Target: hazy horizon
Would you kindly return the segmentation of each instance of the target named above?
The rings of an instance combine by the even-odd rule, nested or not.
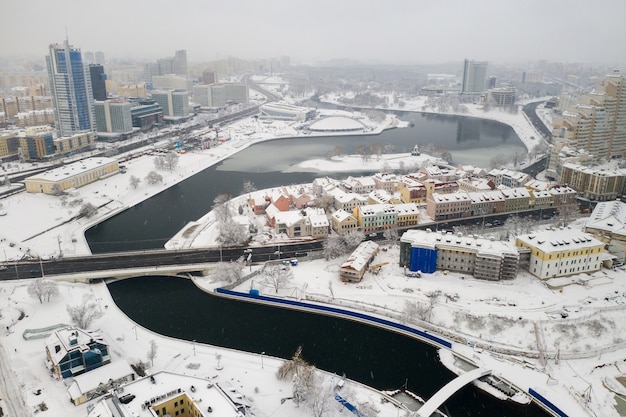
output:
[[[388,3],[355,0],[302,2],[282,0],[263,2],[248,0],[218,3],[189,0],[170,2],[162,0],[111,0],[96,8],[93,3],[64,0],[41,2],[34,0],[9,0],[3,5],[2,56],[26,56],[44,59],[50,43],[63,43],[67,32],[70,44],[87,51],[103,51],[107,59],[150,59],[172,56],[175,50],[186,49],[189,62],[209,61],[230,56],[248,59],[288,56],[295,62],[314,62],[341,59],[363,62],[398,63],[436,63],[461,61],[465,58],[499,62],[517,62],[535,60],[608,64],[623,64],[626,60],[620,45],[626,34],[622,20],[626,13],[626,2],[619,0],[600,0],[596,2],[556,0],[545,2],[538,0],[511,1],[483,0],[476,2],[457,0],[442,2],[435,1],[401,0]]]

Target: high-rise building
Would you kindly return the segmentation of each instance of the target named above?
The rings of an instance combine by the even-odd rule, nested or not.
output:
[[[187,118],[190,116],[189,111],[189,100],[187,90],[164,90],[160,91],[152,91],[152,99],[162,107],[163,111],[164,120],[175,120]]]
[[[484,91],[485,87],[487,71],[487,61],[476,61],[465,59],[461,92],[463,94],[479,93]]]
[[[177,50],[174,57],[162,58],[157,60],[156,63],[147,63],[144,68],[145,68],[146,82],[152,84],[152,77],[157,76],[175,74],[184,77],[188,76],[188,71],[186,50]]]
[[[592,93],[579,97],[577,105],[567,108],[562,108],[562,114],[553,120],[554,127],[553,136],[555,144],[553,148],[551,158],[559,158],[559,154],[564,147],[588,154],[597,162],[610,159],[626,157],[626,83],[623,75],[619,71],[615,71],[601,80]]]
[[[175,51],[175,55],[173,59],[173,73],[182,76],[187,77],[188,73],[187,59],[187,55],[186,50],[179,50]]]
[[[83,63],[80,49],[72,47],[66,39],[63,45],[53,43],[49,48],[50,52],[46,59],[50,87],[53,107],[55,114],[55,123],[58,136],[69,136],[82,131],[94,131],[93,98],[90,77]]]
[[[107,78],[104,72],[104,67],[99,64],[90,64],[89,67],[90,80],[92,85],[92,91],[94,100],[99,101],[103,101],[107,99],[106,84],[106,80]]]
[[[103,134],[111,133],[118,134],[125,134],[132,133],[133,128],[132,124],[131,109],[131,103],[124,101],[117,101],[107,100],[105,101],[97,101],[95,104],[95,111],[98,136],[108,136]]]
[[[103,66],[105,65],[105,56],[103,52],[99,51],[95,52],[95,64]]]
[[[204,70],[202,74],[202,77],[201,84],[206,85],[214,84],[218,82],[217,75],[215,71],[209,70]]]
[[[95,58],[93,52],[86,51],[83,55],[83,59],[85,64],[94,64],[95,62]]]

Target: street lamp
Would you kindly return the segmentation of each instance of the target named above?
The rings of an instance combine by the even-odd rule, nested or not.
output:
[[[196,340],[194,340],[196,339],[192,340],[192,346],[193,352],[193,356],[196,356],[195,344]]]
[[[263,358],[265,354],[265,351],[261,352],[261,361],[262,369],[264,369]]]
[[[137,330],[136,326],[132,326],[132,329],[134,329],[136,340],[138,340],[137,331]]]

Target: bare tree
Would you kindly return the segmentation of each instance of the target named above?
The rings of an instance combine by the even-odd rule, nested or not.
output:
[[[213,209],[217,221],[222,222],[226,222],[232,218],[232,214],[231,214],[229,205],[230,197],[228,194],[218,194],[213,201],[214,202]]]
[[[224,221],[221,221],[218,225],[219,234],[217,240],[221,246],[236,246],[241,245],[247,241],[249,237],[248,229],[242,224],[238,223],[231,218],[229,218]]]
[[[51,298],[59,295],[59,291],[57,283],[53,281],[40,278],[32,281],[27,288],[27,291],[30,296],[38,299],[41,304],[45,301],[49,302]]]
[[[421,320],[425,320],[428,316],[429,309],[427,304],[417,301],[406,301],[402,313],[402,320],[406,323],[415,323],[415,319]]]
[[[284,288],[288,282],[290,282],[293,278],[293,274],[291,270],[288,266],[281,264],[267,264],[263,269],[261,273],[262,277],[263,277],[261,282],[266,285],[272,287],[275,291],[276,294],[280,288]]]
[[[146,175],[145,179],[150,185],[154,185],[158,183],[163,181],[163,177],[155,171],[151,171]]]
[[[494,155],[490,160],[490,168],[494,169],[495,168],[499,168],[506,164],[508,160],[509,159],[507,155],[499,153],[499,154]]]
[[[96,206],[91,203],[87,202],[88,203],[83,204],[80,209],[78,213],[80,217],[90,218],[97,214],[98,210]]]
[[[70,316],[71,321],[78,327],[83,329],[87,329],[91,324],[95,320],[102,316],[102,313],[99,309],[98,305],[94,301],[85,300],[82,304],[74,306],[68,305],[66,307],[67,311]]]
[[[360,155],[363,161],[366,162],[370,161],[371,157],[371,151],[369,147],[363,144],[360,144],[356,149],[357,156],[358,155]]]
[[[574,220],[578,217],[579,210],[577,205],[575,204],[568,204],[562,205],[558,207],[558,214],[557,218],[559,225],[563,226],[567,226]]]
[[[60,184],[56,183],[51,186],[51,194],[55,196],[61,196],[65,194]]]
[[[256,186],[253,181],[248,180],[244,180],[243,185],[243,192],[244,194],[248,194],[254,191],[256,191]]]
[[[323,243],[324,255],[327,260],[337,257],[346,252],[346,246],[342,236],[335,234],[330,234]]]
[[[333,379],[322,374],[314,373],[307,393],[306,394],[306,407],[310,409],[314,417],[318,417],[331,416],[340,411],[342,406],[335,398],[334,394],[335,386],[333,383]]]
[[[351,230],[341,236],[344,242],[346,250],[350,251],[353,250],[360,245],[361,241],[362,243],[365,238],[365,234],[361,231],[357,230]]]
[[[313,207],[322,208],[326,211],[327,211],[333,207],[334,202],[334,198],[330,195],[326,194],[322,194],[314,199],[312,202]]]
[[[394,227],[387,229],[383,232],[383,237],[394,245],[395,245],[398,239],[398,230]]]
[[[519,164],[525,160],[528,155],[526,151],[516,150],[512,155],[512,160],[515,168],[517,168]]]
[[[156,358],[157,354],[158,346],[155,340],[154,339],[150,341],[150,347],[148,352],[147,353],[147,358],[150,362],[152,368],[154,360]]]
[[[135,189],[137,188],[141,181],[140,179],[133,175],[131,175],[129,179],[129,182],[131,186]]]
[[[179,154],[173,151],[169,152],[163,156],[163,168],[168,171],[172,171],[175,170],[178,165],[179,159]]]
[[[217,263],[211,271],[211,275],[215,278],[216,281],[224,281],[230,283],[236,282],[243,276],[244,258],[240,257],[236,262],[221,262]]]

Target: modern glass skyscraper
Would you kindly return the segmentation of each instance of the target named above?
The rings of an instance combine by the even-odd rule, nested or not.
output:
[[[463,94],[484,92],[485,88],[487,69],[487,62],[481,61],[475,61],[464,59],[464,66],[461,93]]]
[[[87,68],[83,63],[80,49],[71,46],[66,39],[63,45],[57,44],[50,45],[49,54],[46,58],[47,67],[57,132],[58,137],[67,136],[84,131],[94,131],[94,114],[92,88]]]

